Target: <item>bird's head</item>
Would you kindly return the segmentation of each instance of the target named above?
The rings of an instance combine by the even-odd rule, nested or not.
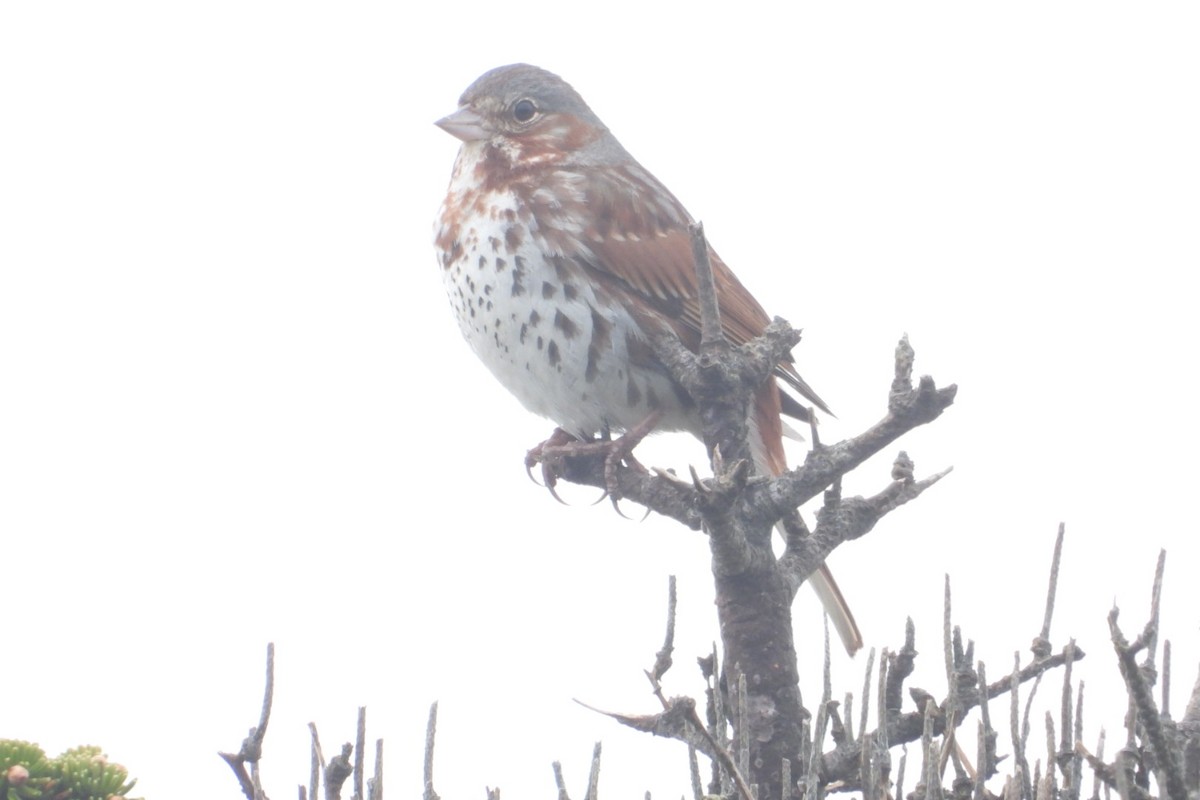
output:
[[[513,64],[492,69],[476,80],[461,96],[458,110],[434,123],[462,141],[466,147],[479,146],[492,148],[504,154],[513,169],[544,164],[595,165],[609,163],[624,156],[624,151],[576,91],[557,75],[528,64]]]

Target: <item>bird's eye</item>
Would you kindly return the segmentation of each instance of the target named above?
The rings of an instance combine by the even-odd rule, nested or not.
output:
[[[537,106],[531,99],[525,98],[516,102],[512,109],[512,113],[515,120],[520,123],[525,123],[530,121],[537,113]]]

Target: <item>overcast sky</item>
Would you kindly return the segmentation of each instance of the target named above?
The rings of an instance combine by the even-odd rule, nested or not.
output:
[[[632,153],[704,221],[712,243],[769,310],[804,328],[799,368],[839,415],[823,427],[828,441],[857,433],[883,415],[895,341],[909,333],[921,372],[961,388],[954,408],[848,478],[847,494],[882,489],[897,448],[907,450],[922,476],[954,465],[948,480],[830,559],[870,646],[899,646],[906,614],[918,620],[919,684],[939,695],[942,576],[955,586],[955,617],[998,677],[1037,633],[1054,531],[1065,520],[1068,533],[1054,645],[1074,635],[1089,655],[1081,670],[1093,699],[1085,738],[1120,724],[1116,670],[1103,619],[1115,599],[1128,631],[1142,626],[1158,549],[1168,549],[1165,632],[1175,640],[1177,712],[1195,676],[1200,590],[1194,582],[1197,360],[1196,271],[1200,257],[1200,12],[1193,3],[891,3],[682,5],[617,2],[582,6],[514,1],[428,4],[418,12],[389,3],[7,3],[0,6],[0,509],[7,632],[2,735],[36,740],[50,751],[95,742],[132,770],[145,797],[236,797],[237,787],[215,751],[236,748],[259,712],[265,642],[278,643],[278,685],[264,768],[269,792],[285,798],[307,774],[307,721],[318,722],[329,753],[352,735],[356,706],[369,707],[369,736],[387,739],[387,787],[393,797],[418,793],[426,707],[441,700],[437,787],[443,796],[553,797],[552,760],[562,759],[572,793],[582,794],[592,742],[605,741],[604,797],[677,797],[687,789],[683,746],[633,734],[571,701],[637,714],[656,710],[642,674],[661,641],[668,573],[679,575],[680,628],[669,694],[699,692],[693,661],[717,637],[705,540],[660,518],[628,523],[580,488],[563,508],[525,478],[521,459],[553,426],[524,412],[472,357],[446,303],[430,239],[458,143],[432,125],[481,71],[516,60],[539,64],[570,80]],[[821,612],[806,591],[794,608],[806,702],[818,699]],[[703,460],[694,441],[665,435],[645,445],[644,462],[682,470]],[[860,689],[865,657],[840,667],[835,693]]]

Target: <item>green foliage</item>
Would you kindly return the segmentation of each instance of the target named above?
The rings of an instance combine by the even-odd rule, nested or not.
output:
[[[0,800],[107,800],[126,797],[137,781],[129,779],[126,768],[108,760],[99,747],[83,746],[68,750],[56,758],[49,758],[37,744],[16,740],[0,740]]]

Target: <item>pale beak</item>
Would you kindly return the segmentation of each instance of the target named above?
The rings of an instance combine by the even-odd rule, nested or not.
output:
[[[480,141],[490,138],[492,134],[486,127],[482,116],[468,107],[463,107],[455,112],[433,123],[464,142]]]

